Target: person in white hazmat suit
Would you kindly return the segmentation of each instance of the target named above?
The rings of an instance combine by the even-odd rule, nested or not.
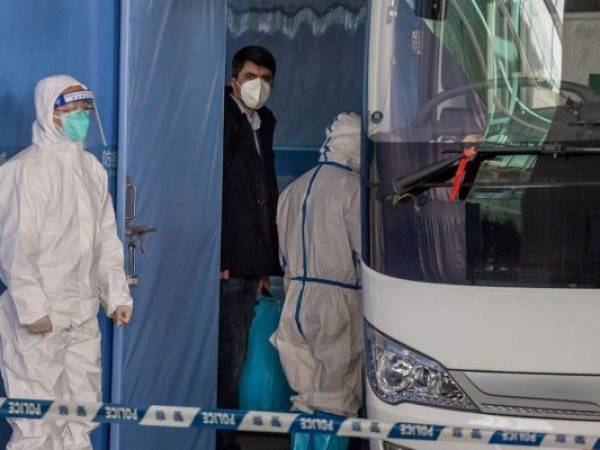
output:
[[[277,219],[282,263],[285,273],[286,298],[279,325],[271,340],[278,350],[286,376],[291,387],[298,394],[293,397],[293,409],[309,413],[318,411],[347,416],[356,415],[362,403],[363,327],[360,279],[360,162],[361,122],[358,114],[339,114],[326,131],[327,138],[321,149],[321,156],[317,166],[297,179],[283,191],[279,198]],[[297,445],[292,448],[303,448]]]
[[[97,314],[100,302],[116,323],[122,325],[129,322],[132,312],[132,302],[123,267],[123,249],[116,231],[115,215],[108,189],[106,171],[93,155],[84,150],[83,141],[87,134],[91,115],[95,113],[92,93],[75,79],[63,75],[46,78],[39,82],[35,91],[36,120],[33,125],[33,144],[0,167],[0,278],[8,288],[0,298],[0,367],[6,393],[10,397],[86,402],[99,402],[101,389],[100,336]],[[13,431],[7,450],[33,450],[92,449],[89,434],[96,426],[89,422],[50,422],[16,419],[10,421]]]

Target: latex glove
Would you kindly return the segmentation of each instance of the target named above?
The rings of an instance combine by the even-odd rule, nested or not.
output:
[[[29,332],[35,334],[45,334],[51,332],[53,329],[52,323],[50,317],[47,315],[36,321],[32,323],[27,325]]]
[[[128,324],[131,318],[132,314],[132,306],[125,306],[117,306],[112,316],[113,321],[119,326],[122,326]]]

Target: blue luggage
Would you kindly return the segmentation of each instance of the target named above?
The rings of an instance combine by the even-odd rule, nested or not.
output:
[[[239,389],[239,398],[240,408],[244,410],[261,410],[266,411],[289,412],[291,407],[290,398],[293,394],[287,382],[279,357],[277,350],[269,341],[270,336],[274,333],[278,325],[282,309],[282,301],[266,295],[262,295],[258,297],[250,330],[247,355],[240,378]]]

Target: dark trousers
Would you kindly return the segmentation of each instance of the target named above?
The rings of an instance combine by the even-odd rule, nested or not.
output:
[[[219,408],[230,409],[239,409],[238,386],[241,372],[247,351],[248,337],[257,295],[258,278],[231,278],[226,281],[221,281],[220,292],[218,379],[217,404]],[[235,432],[218,431],[217,436],[217,449],[222,450],[228,447],[235,448],[236,440]]]

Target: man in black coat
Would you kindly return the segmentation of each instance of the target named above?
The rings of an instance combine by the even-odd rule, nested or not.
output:
[[[269,96],[276,70],[275,60],[269,50],[256,46],[249,46],[238,51],[233,58],[231,82],[225,93],[223,168],[220,316],[218,380],[218,407],[232,409],[238,408],[238,383],[247,348],[248,334],[257,293],[269,287],[269,276],[282,274],[279,264],[276,218],[278,192],[274,163],[273,138],[276,121],[271,111],[263,106]],[[239,449],[234,432],[219,432],[216,446],[220,450]]]

